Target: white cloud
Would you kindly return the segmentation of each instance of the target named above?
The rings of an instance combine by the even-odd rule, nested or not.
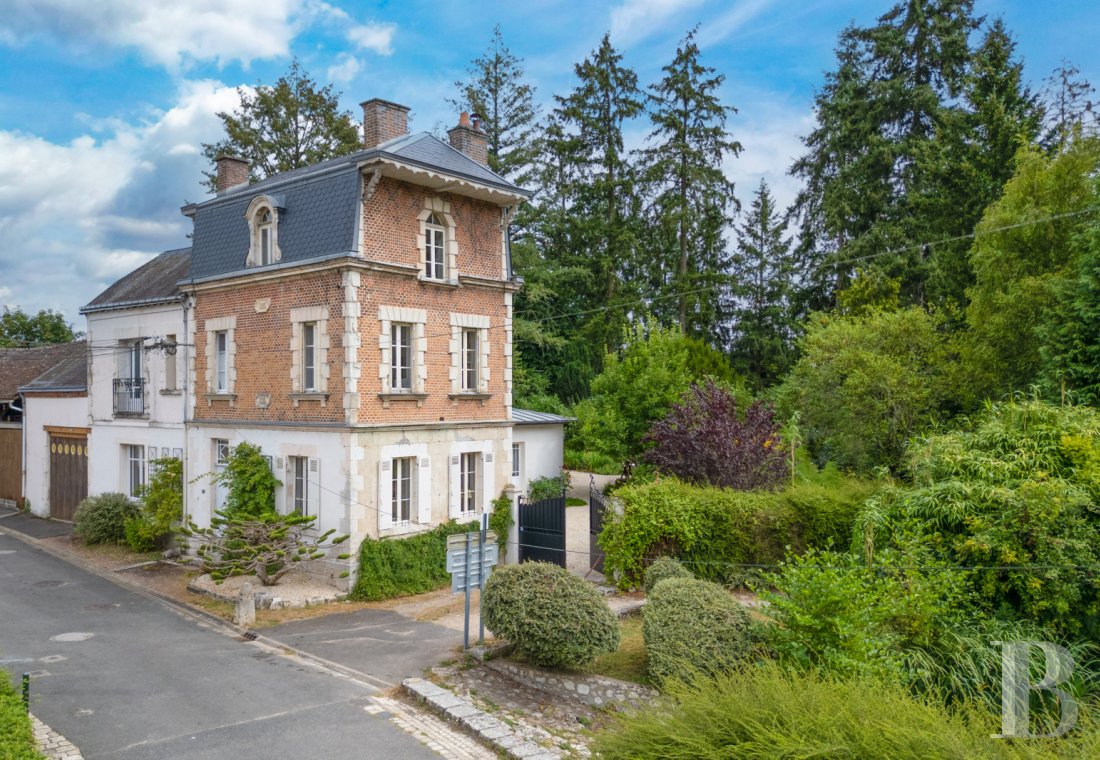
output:
[[[625,45],[645,38],[656,31],[666,28],[668,21],[682,11],[699,5],[702,0],[627,0],[611,10],[611,34],[615,45]]]
[[[774,4],[774,0],[744,0],[735,5],[720,16],[700,26],[698,42],[702,48],[723,41],[753,20],[769,7]]]
[[[136,48],[149,61],[174,68],[189,60],[226,62],[238,60],[246,64],[253,60],[286,55],[297,28],[294,17],[301,7],[301,0],[98,0],[9,0],[0,19],[0,42],[10,45],[31,43],[35,38],[46,37],[79,49],[102,45]]]
[[[800,138],[812,130],[814,122],[812,113],[791,107],[768,106],[757,104],[743,110],[743,114],[753,112],[757,116],[743,120],[735,115],[730,122],[731,134],[742,143],[743,150],[739,157],[727,160],[725,165],[726,173],[736,184],[736,194],[743,206],[747,206],[762,179],[766,181],[778,206],[784,208],[792,204],[800,188],[800,181],[788,174],[789,168],[805,150]]]
[[[353,81],[362,69],[363,65],[359,59],[352,55],[345,53],[338,57],[338,63],[328,68],[326,72],[326,77],[328,81],[336,84],[345,85]]]
[[[100,140],[87,135],[61,145],[25,133],[0,131],[0,268],[7,293],[0,293],[0,298],[33,310],[48,308],[61,309],[71,321],[78,318],[77,309],[119,277],[163,250],[186,245],[191,223],[179,214],[180,205],[203,198],[202,170],[208,168],[196,147],[219,138],[222,129],[215,112],[234,109],[240,103],[235,89],[214,81],[185,81],[180,87],[173,108],[156,114],[145,123],[120,127]]]
[[[360,49],[369,50],[381,55],[387,56],[393,53],[392,42],[396,29],[396,25],[384,23],[369,23],[354,26],[347,31],[347,39]]]

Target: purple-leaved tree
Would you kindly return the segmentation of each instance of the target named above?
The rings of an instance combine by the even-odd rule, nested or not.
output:
[[[787,452],[774,419],[774,411],[758,400],[739,413],[736,400],[730,392],[709,380],[705,385],[695,385],[680,403],[673,406],[666,416],[653,425],[645,440],[652,445],[644,457],[660,471],[688,482],[744,490],[776,488],[784,481],[787,465]]]

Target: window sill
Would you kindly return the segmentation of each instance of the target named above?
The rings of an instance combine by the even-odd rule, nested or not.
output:
[[[236,405],[237,394],[227,392],[203,393],[203,398],[208,401],[208,406],[213,404],[216,401],[223,401],[228,402],[231,407]]]
[[[165,396],[178,396],[182,395],[182,389],[166,389],[159,390],[160,395]]]
[[[459,400],[477,400],[483,406],[487,400],[491,399],[493,394],[491,393],[469,392],[462,392],[458,393],[450,393],[448,396],[456,406]]]
[[[418,408],[421,407],[428,394],[423,392],[396,392],[392,391],[378,394],[378,398],[382,401],[384,408],[389,408],[390,403],[394,401],[415,401]]]
[[[136,419],[140,420],[142,419],[146,420],[150,419],[150,414],[147,412],[125,412],[115,411],[112,416],[117,419]]]
[[[457,289],[460,285],[457,278],[444,279],[442,280],[428,277],[421,272],[417,277],[418,281],[426,285],[430,285],[453,289]]]
[[[327,392],[295,392],[288,395],[293,401],[295,407],[298,407],[301,401],[319,401],[322,407],[327,406],[329,395]]]
[[[430,532],[433,527],[429,524],[424,524],[412,522],[394,524],[389,528],[383,529],[378,532],[380,538],[412,535],[422,533]]]

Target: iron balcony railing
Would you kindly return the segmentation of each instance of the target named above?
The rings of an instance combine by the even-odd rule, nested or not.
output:
[[[141,415],[145,413],[145,401],[146,381],[142,378],[119,378],[113,380],[114,406],[115,415]]]

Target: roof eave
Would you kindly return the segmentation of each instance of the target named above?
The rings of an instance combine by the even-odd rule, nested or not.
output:
[[[126,301],[103,304],[89,304],[80,308],[79,313],[83,315],[104,311],[137,308],[154,305],[171,304],[181,301],[183,297],[183,293],[176,293],[170,296],[162,296],[144,299],[137,299]]]
[[[361,171],[373,168],[381,168],[384,176],[424,185],[441,192],[452,192],[498,203],[504,202],[513,204],[523,202],[533,196],[532,192],[517,187],[488,182],[456,172],[445,171],[435,166],[394,154],[382,153],[360,161],[357,165]]]

